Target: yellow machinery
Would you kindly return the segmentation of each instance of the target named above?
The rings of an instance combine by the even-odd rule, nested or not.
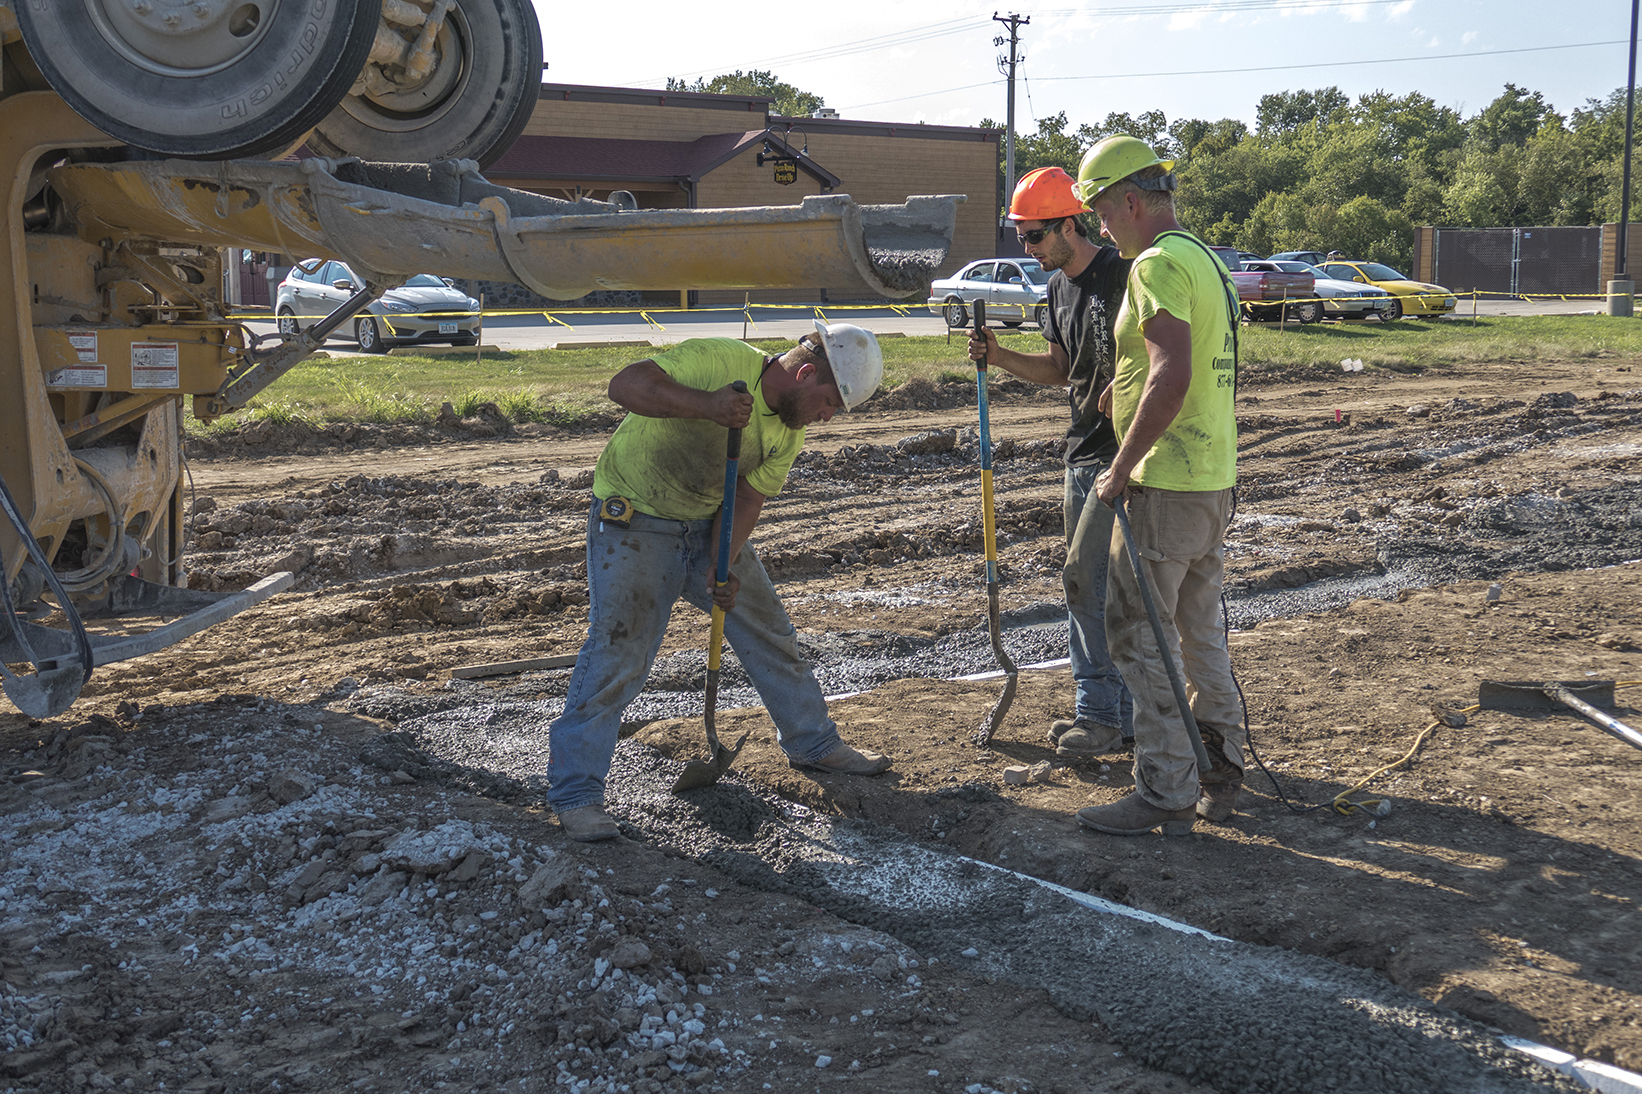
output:
[[[290,587],[291,574],[273,574],[238,594],[187,590],[181,479],[184,405],[206,421],[242,406],[388,289],[419,272],[520,283],[561,300],[598,288],[654,289],[837,286],[893,296],[914,292],[946,255],[959,196],[913,198],[901,206],[858,206],[843,194],[807,198],[801,205],[750,209],[638,211],[630,200],[568,202],[490,185],[480,173],[522,131],[539,87],[540,34],[528,0],[0,0],[0,179],[13,179],[5,196],[0,263],[0,679],[15,706],[36,718],[58,713],[73,701],[94,666],[154,651]],[[264,348],[227,316],[221,290],[225,246],[346,260],[366,286],[316,326]],[[304,143],[318,158],[268,160]],[[92,634],[81,620],[113,616],[117,625]],[[172,621],[134,634],[137,615]]]

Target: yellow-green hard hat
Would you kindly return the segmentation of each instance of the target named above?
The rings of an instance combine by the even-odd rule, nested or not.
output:
[[[1174,161],[1160,159],[1149,146],[1137,138],[1126,135],[1115,135],[1102,139],[1083,156],[1074,190],[1075,196],[1087,207],[1091,207],[1095,199],[1110,186],[1150,166],[1161,165],[1166,172],[1172,170]],[[1166,184],[1161,179],[1146,189],[1175,189],[1171,175]]]

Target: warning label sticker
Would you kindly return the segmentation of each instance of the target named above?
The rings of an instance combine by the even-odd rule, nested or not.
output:
[[[179,361],[178,344],[174,342],[132,342],[131,348],[132,389],[173,389],[179,387]]]
[[[66,388],[81,387],[104,388],[108,386],[107,365],[94,364],[86,366],[65,368],[49,371],[46,375],[47,388]]]
[[[88,362],[95,363],[98,359],[98,334],[96,330],[71,330],[65,331],[66,335],[80,362]]]

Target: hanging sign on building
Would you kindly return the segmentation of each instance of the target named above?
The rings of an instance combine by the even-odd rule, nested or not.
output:
[[[774,160],[774,182],[783,185],[789,185],[797,182],[797,162],[796,158],[780,157]]]

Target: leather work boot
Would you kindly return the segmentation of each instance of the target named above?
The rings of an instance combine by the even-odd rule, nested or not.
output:
[[[560,812],[558,816],[562,829],[570,839],[582,842],[595,842],[613,839],[620,835],[620,828],[599,805],[589,805]]]
[[[1078,810],[1076,816],[1080,825],[1104,833],[1123,836],[1142,835],[1160,827],[1165,836],[1183,836],[1190,833],[1195,819],[1194,808],[1170,810],[1160,808],[1147,801],[1134,791],[1118,801],[1105,805],[1088,807]]]
[[[1226,758],[1224,736],[1212,727],[1200,724],[1198,728],[1211,762],[1211,771],[1200,773],[1201,796],[1196,805],[1196,812],[1199,817],[1215,823],[1226,821],[1234,815],[1243,781],[1243,771]]]
[[[841,744],[825,756],[813,761],[804,761],[789,759],[789,766],[798,769],[806,769],[824,773],[865,776],[875,775],[889,770],[893,762],[890,757],[868,750],[859,750],[846,744]]]
[[[1086,719],[1068,720],[1062,719],[1052,723],[1049,733],[1049,739],[1055,743],[1057,757],[1092,757],[1119,751],[1124,747],[1124,739],[1120,729],[1102,725]]]

